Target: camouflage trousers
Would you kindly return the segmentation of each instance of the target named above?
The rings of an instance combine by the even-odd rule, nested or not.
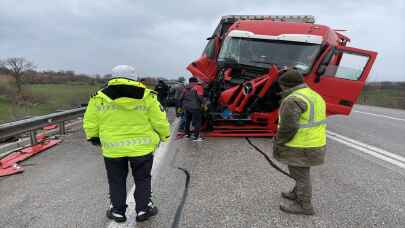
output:
[[[297,202],[304,206],[304,207],[308,205],[309,206],[311,205],[312,193],[312,186],[310,176],[310,167],[308,167],[288,166],[289,172],[292,177],[297,181],[293,190],[295,193],[297,197]]]

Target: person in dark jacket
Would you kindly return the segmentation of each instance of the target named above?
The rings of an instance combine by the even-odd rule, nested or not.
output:
[[[202,107],[204,104],[203,92],[202,89],[199,89],[198,80],[192,76],[189,80],[189,84],[185,87],[184,91],[180,99],[182,108],[183,108],[185,117],[185,133],[187,137],[191,137],[193,141],[202,141],[202,138],[200,136],[200,131],[202,119]],[[192,138],[191,136],[190,125],[192,122],[194,129]]]
[[[154,90],[158,93],[158,99],[161,105],[166,109],[167,105],[167,100],[169,93],[169,87],[163,80],[159,80],[157,85],[156,86]]]
[[[185,89],[184,80],[180,80],[179,83],[174,86],[174,90],[175,90],[174,96],[176,107],[176,116],[179,117],[180,117],[180,121],[179,130],[180,131],[184,132],[185,126],[185,119],[184,114],[181,103],[181,98]]]
[[[303,76],[297,71],[293,70],[288,70],[280,76],[279,83],[282,90],[282,101],[279,110],[279,118],[278,131],[273,144],[273,157],[284,164],[288,165],[290,175],[295,179],[296,183],[294,187],[291,191],[281,193],[282,197],[292,201],[291,205],[280,205],[281,210],[288,213],[310,215],[314,215],[314,210],[311,202],[312,196],[312,189],[310,177],[310,167],[320,165],[324,163],[326,144],[326,107],[324,99],[317,93],[308,87],[304,82]]]

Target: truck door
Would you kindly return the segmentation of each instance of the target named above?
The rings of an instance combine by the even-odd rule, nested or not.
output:
[[[192,73],[192,75],[196,77],[205,82],[209,82],[215,79],[216,75],[216,71],[217,63],[216,59],[219,52],[220,46],[220,37],[216,36],[212,38],[209,38],[209,41],[203,52],[202,56],[197,60],[188,65],[187,69]]]
[[[327,112],[329,115],[338,114],[342,114],[346,115],[350,114],[351,110],[362,90],[364,86],[373,64],[376,58],[377,54],[376,52],[358,49],[356,48],[340,46],[329,50],[331,54],[325,54],[326,61],[320,64],[318,70],[318,76],[314,82],[307,83],[324,98],[327,104]]]

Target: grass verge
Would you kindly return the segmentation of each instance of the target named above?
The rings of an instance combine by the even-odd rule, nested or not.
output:
[[[35,98],[35,101],[28,104],[16,105],[8,98],[4,96],[0,96],[0,123],[8,122],[32,116],[42,115],[54,112],[58,110],[69,109],[80,106],[80,105],[88,102],[89,97],[97,91],[102,85],[76,84],[34,84],[32,85],[25,85],[24,90],[31,96]]]
[[[365,89],[362,93],[358,100],[358,103],[367,105],[385,107],[390,108],[401,109],[405,109],[405,90],[401,88],[375,88],[371,89]]]

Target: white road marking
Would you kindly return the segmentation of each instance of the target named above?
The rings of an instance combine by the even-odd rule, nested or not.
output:
[[[327,134],[328,138],[329,138],[339,142],[353,148],[358,150],[359,151],[365,153],[374,157],[392,164],[404,169],[405,169],[405,157],[400,156],[377,147],[363,143],[358,141],[330,131],[329,130]]]
[[[359,113],[367,115],[375,116],[378,117],[382,117],[394,120],[403,121],[405,122],[405,119],[401,118],[394,117],[382,114],[378,114],[366,112],[354,110],[353,112]]]
[[[131,228],[135,227],[136,223],[135,219],[136,215],[135,208],[135,203],[133,195],[135,189],[135,185],[133,185],[127,195],[127,199],[126,201],[128,206],[126,214],[127,218],[127,222],[125,223],[117,223],[113,221],[106,227],[110,228],[127,228],[131,227]],[[160,144],[158,149],[154,152],[154,161],[152,169],[152,177],[158,173],[165,156],[168,149],[170,143],[175,137],[174,135],[177,129],[178,124],[179,120],[177,118],[177,120],[173,122],[172,126],[170,139],[166,142]]]

